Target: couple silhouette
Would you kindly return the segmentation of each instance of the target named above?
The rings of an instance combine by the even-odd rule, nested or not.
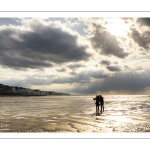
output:
[[[96,101],[95,105],[96,103],[96,115],[100,115],[101,112],[101,115],[103,111],[104,113],[104,98],[100,95],[98,95],[94,98],[92,99]],[[101,106],[101,109],[99,113],[99,110],[99,106]]]

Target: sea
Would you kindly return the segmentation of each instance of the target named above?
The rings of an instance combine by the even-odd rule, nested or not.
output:
[[[19,131],[26,132],[34,132],[35,126],[40,130],[36,130],[36,132],[42,131],[47,132],[109,132],[150,132],[150,95],[103,95],[104,99],[104,112],[100,116],[96,116],[95,109],[95,102],[93,99],[94,95],[82,95],[78,96],[77,95],[73,96],[25,96],[11,96],[13,97],[8,96],[0,97],[0,124],[8,123],[13,127],[8,131],[11,132]],[[28,126],[32,127],[32,130],[28,130]],[[27,126],[25,131],[24,126]],[[18,130],[16,129],[18,125]]]

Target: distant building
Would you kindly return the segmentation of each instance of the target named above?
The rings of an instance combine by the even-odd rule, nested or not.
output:
[[[34,95],[40,95],[40,90],[34,90]]]
[[[11,86],[0,84],[0,95],[17,95],[32,96],[38,96],[53,95],[69,95],[71,94],[62,93],[58,93],[54,91],[41,91],[38,89],[33,90],[33,89],[26,88],[15,86]]]

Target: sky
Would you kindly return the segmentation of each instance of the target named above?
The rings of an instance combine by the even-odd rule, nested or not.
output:
[[[74,94],[87,94],[85,95],[97,94],[149,94],[150,90],[150,67],[149,63],[150,57],[150,18],[124,17],[125,18],[109,17],[79,17],[77,18],[73,17],[69,18],[65,17],[61,18],[47,18],[49,17],[34,18],[30,17],[26,18],[4,18],[0,18],[0,83],[5,85],[26,87],[25,88],[37,89],[45,91],[53,91]]]

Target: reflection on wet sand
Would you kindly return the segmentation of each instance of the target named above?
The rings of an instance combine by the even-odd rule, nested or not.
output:
[[[58,97],[22,97],[21,99],[13,97],[6,97],[0,100],[0,110],[1,114],[0,119],[0,132],[82,132],[142,132],[150,132],[149,101],[148,104],[145,98],[144,100],[144,104],[142,105],[143,102],[136,103],[134,99],[131,106],[131,98],[129,103],[126,99],[126,102],[122,101],[115,100],[111,101],[108,96],[105,112],[99,116],[95,116],[95,106],[93,106],[93,102],[90,97],[84,97],[76,96],[72,97],[61,97],[61,105],[58,106]],[[135,103],[137,104],[135,108]],[[134,109],[132,108],[134,104]]]

